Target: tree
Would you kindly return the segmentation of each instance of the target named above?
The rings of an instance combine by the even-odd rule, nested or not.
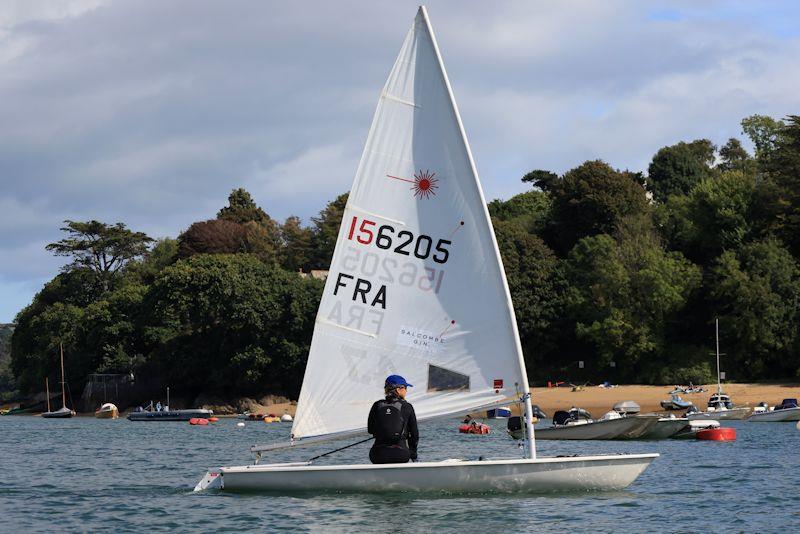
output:
[[[766,161],[774,150],[775,150],[779,131],[786,125],[781,121],[777,121],[770,117],[756,114],[748,117],[741,121],[742,131],[748,136],[755,146],[755,156],[758,161]]]
[[[311,259],[312,267],[316,269],[327,269],[329,268],[341,224],[344,211],[348,199],[349,193],[345,193],[340,195],[334,200],[328,203],[326,207],[320,212],[318,217],[312,218],[314,233],[312,243],[313,250]]]
[[[72,257],[72,262],[64,267],[63,270],[87,269],[95,273],[103,291],[108,291],[114,275],[130,261],[147,253],[152,239],[142,232],[134,232],[126,228],[125,224],[121,223],[110,225],[93,220],[86,222],[66,221],[61,230],[68,233],[68,237],[57,242],[48,244],[45,248],[58,256]]]
[[[198,254],[231,254],[247,251],[247,229],[241,224],[223,219],[213,219],[207,221],[194,223],[178,237],[178,254],[179,258],[185,258]]]
[[[580,238],[605,233],[612,233],[621,219],[628,216],[648,212],[648,205],[644,189],[633,178],[631,174],[617,171],[604,162],[598,160],[587,162],[565,174],[563,178],[552,192],[552,215],[551,224],[546,233],[548,237],[548,245],[564,256]]]
[[[303,278],[273,266],[266,265],[250,254],[231,255],[199,255],[180,261],[165,269],[148,291],[143,304],[148,311],[144,333],[150,374],[159,374],[174,383],[180,383],[195,392],[222,392],[253,393],[270,389],[283,394],[297,395],[301,383],[315,316],[323,285],[321,281]]]
[[[698,139],[687,144],[687,146],[691,151],[699,162],[707,168],[709,168],[715,163],[715,154],[717,147],[708,139]]]
[[[691,225],[691,230],[687,236],[687,241],[682,249],[691,258],[705,265],[724,250],[738,250],[753,234],[751,211],[756,187],[755,178],[740,171],[727,171],[718,176],[705,179],[690,192],[684,216]]]
[[[217,219],[237,223],[243,225],[245,233],[244,242],[244,249],[256,255],[263,261],[270,263],[276,261],[280,245],[280,236],[278,224],[261,208],[254,202],[249,192],[241,188],[232,191],[228,198],[229,205],[220,209],[217,215]]]
[[[229,205],[220,209],[216,218],[242,224],[250,222],[255,222],[265,224],[271,221],[271,219],[262,208],[256,205],[249,192],[242,188],[239,188],[232,191],[228,198]]]
[[[552,201],[548,194],[535,190],[519,194],[506,201],[495,199],[488,204],[489,213],[494,218],[501,221],[514,222],[523,227],[530,233],[541,233],[549,218]]]
[[[700,281],[699,269],[686,260],[680,253],[663,251],[647,217],[635,216],[622,221],[617,232],[619,243],[606,234],[582,238],[572,250],[566,263],[566,274],[569,285],[565,299],[566,311],[574,325],[575,335],[595,353],[586,355],[596,369],[608,369],[610,362],[614,362],[621,378],[630,380],[646,376],[651,380],[658,380],[657,371],[665,354],[667,327],[671,318],[681,310]]]
[[[520,336],[526,360],[530,364],[531,370],[540,368],[545,361],[549,351],[555,348],[556,338],[552,324],[559,314],[560,293],[563,289],[563,282],[557,269],[557,259],[555,255],[538,236],[530,234],[521,226],[512,222],[496,221],[494,227],[514,306]]]
[[[765,174],[765,192],[760,199],[768,205],[762,210],[771,220],[770,229],[782,239],[796,257],[800,259],[800,116],[788,116],[786,123],[781,123],[770,156],[761,164]]]
[[[558,181],[558,175],[550,171],[542,170],[533,170],[525,175],[521,180],[526,183],[529,183],[545,192],[550,191],[555,183]]]
[[[707,140],[699,140],[689,144],[682,142],[674,145],[661,148],[654,157],[648,168],[648,188],[657,202],[666,202],[671,195],[685,195],[698,183],[709,175],[709,168],[707,164],[709,146]],[[713,149],[711,155],[713,162]]]
[[[309,270],[311,265],[312,245],[314,236],[310,228],[303,227],[299,218],[295,216],[289,216],[280,229],[283,247],[282,245],[281,264],[284,269],[295,272],[299,270]]]
[[[744,148],[739,140],[735,138],[730,138],[726,144],[720,148],[719,153],[721,161],[716,167],[723,171],[738,170],[743,172],[754,173],[754,160]]]
[[[790,376],[800,376],[800,365],[796,357],[798,345],[798,327],[800,320],[800,265],[775,238],[747,244],[739,251],[726,251],[719,258],[711,270],[711,297],[720,320],[720,336],[725,347],[727,364],[736,369],[742,379],[784,378]]]

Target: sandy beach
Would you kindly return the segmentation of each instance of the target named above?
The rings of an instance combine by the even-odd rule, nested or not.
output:
[[[549,388],[543,387],[531,388],[532,402],[536,404],[550,416],[555,410],[568,409],[573,406],[584,408],[594,415],[599,416],[611,409],[614,404],[620,401],[633,400],[641,406],[643,412],[661,412],[660,400],[668,399],[673,386],[623,385],[611,388],[604,388],[597,386],[587,386],[577,392],[568,387]],[[782,399],[791,397],[800,398],[800,384],[723,384],[723,392],[730,396],[736,406],[754,406],[763,400],[770,405],[778,404]],[[692,402],[701,409],[705,407],[710,395],[716,391],[717,385],[704,385],[706,392],[690,394],[681,394],[682,398]]]

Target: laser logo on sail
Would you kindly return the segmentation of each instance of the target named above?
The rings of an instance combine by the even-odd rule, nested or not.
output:
[[[414,180],[386,174],[386,176],[393,179],[408,182],[412,184],[411,190],[413,191],[414,197],[420,199],[424,198],[426,199],[436,195],[436,189],[438,189],[438,183],[439,179],[435,177],[436,173],[429,170],[423,170],[421,169],[413,174]]]

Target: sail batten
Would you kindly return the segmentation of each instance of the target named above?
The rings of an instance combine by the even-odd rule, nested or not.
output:
[[[383,396],[383,381],[388,374],[401,374],[413,385],[408,396],[420,420],[465,413],[479,407],[494,406],[528,389],[508,288],[478,176],[455,102],[426,13],[421,7],[383,88],[344,213],[320,306],[292,433],[297,439],[363,431],[372,402]]]

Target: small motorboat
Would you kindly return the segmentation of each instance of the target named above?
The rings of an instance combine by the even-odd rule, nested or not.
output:
[[[117,406],[112,403],[104,403],[99,409],[95,411],[95,417],[99,419],[117,419],[119,416],[119,412]]]
[[[680,410],[687,409],[693,406],[692,402],[684,400],[677,394],[672,394],[668,400],[661,401],[660,404],[664,410]]]
[[[750,414],[752,408],[746,407],[734,407],[729,396],[723,393],[719,392],[712,395],[708,402],[707,410],[702,412],[693,407],[687,411],[686,416],[691,420],[709,419],[714,420],[739,420],[746,419]]]
[[[488,419],[492,419],[507,418],[511,416],[511,412],[510,408],[506,407],[500,407],[488,410],[487,409],[486,416]]]
[[[755,422],[789,422],[800,421],[800,407],[798,407],[797,399],[793,398],[789,398],[783,400],[780,404],[770,409],[765,406],[760,406],[761,410],[755,410],[750,416],[748,420]]]
[[[476,422],[478,421],[473,421],[470,423],[461,424],[458,429],[459,433],[468,434],[478,434],[482,435],[489,434],[491,429],[488,425],[481,423]]]
[[[658,423],[639,439],[663,439],[672,438],[687,427],[690,422],[687,417],[677,417],[673,416],[659,418]]]
[[[586,410],[574,407],[568,411],[558,411],[554,413],[552,426],[534,429],[535,438],[543,440],[613,440],[640,439],[651,428],[657,424],[659,417],[654,415],[624,417],[615,411],[608,412],[600,420],[594,420]],[[509,419],[508,430],[509,435],[515,439],[522,439],[524,431],[519,422],[513,417]]]
[[[613,405],[613,410],[621,414],[626,415],[635,415],[640,413],[641,409],[640,405],[634,401],[630,400],[626,401],[622,401],[617,403]]]

